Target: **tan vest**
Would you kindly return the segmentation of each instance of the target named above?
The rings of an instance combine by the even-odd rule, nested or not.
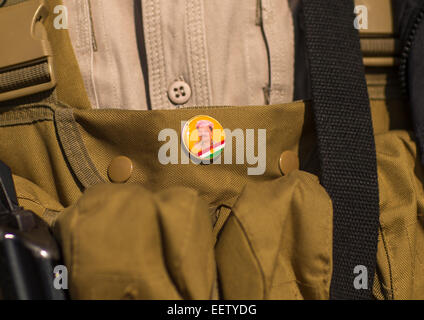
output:
[[[81,299],[111,298],[168,299],[328,299],[332,267],[332,202],[315,174],[315,134],[313,128],[310,101],[299,101],[282,105],[191,108],[169,111],[91,110],[67,32],[52,28],[52,14],[45,22],[48,32],[57,83],[53,94],[46,100],[2,102],[0,112],[0,159],[11,167],[14,175],[20,205],[35,212],[49,222],[62,245],[65,262],[70,271],[70,292],[72,298]],[[423,173],[418,161],[406,112],[407,104],[401,98],[382,96],[388,75],[392,72],[390,68],[368,71],[368,77],[375,79],[376,94],[371,94],[371,106],[376,140],[380,194],[380,231],[374,293],[378,299],[424,299],[424,221],[422,215],[424,207]],[[158,152],[164,141],[158,141],[159,132],[165,128],[181,131],[181,122],[200,114],[210,115],[230,130],[266,129],[266,172],[259,176],[247,175],[248,164],[195,165],[191,164],[162,165],[158,161]],[[124,184],[111,183],[110,178],[110,165],[117,156],[129,157],[133,170]],[[280,159],[281,153],[289,151],[300,159],[299,171]],[[54,0],[47,3],[50,13],[60,1]]]

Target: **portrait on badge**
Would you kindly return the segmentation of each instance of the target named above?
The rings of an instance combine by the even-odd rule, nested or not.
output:
[[[183,127],[182,136],[183,145],[194,159],[202,160],[209,159],[211,160],[220,155],[225,145],[225,133],[223,128],[219,122],[213,118],[208,116],[200,115],[189,120]]]

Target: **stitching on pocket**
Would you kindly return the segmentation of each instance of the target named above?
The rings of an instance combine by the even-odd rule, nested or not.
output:
[[[390,285],[390,289],[388,288],[386,289],[391,292],[391,299],[394,300],[395,298],[394,292],[394,288],[392,272],[392,266],[389,249],[386,241],[385,238],[381,224],[379,226],[381,237],[385,251],[386,259],[387,257],[387,262],[389,270],[389,277]],[[381,283],[383,287],[387,288],[386,287],[383,283]]]
[[[253,256],[255,259],[260,271],[262,279],[263,286],[263,290],[262,299],[265,299],[266,295],[266,290],[267,290],[266,286],[265,275],[261,265],[260,262],[259,258],[257,256],[246,230],[243,226],[241,222],[233,210],[233,214],[231,215],[235,220],[235,221],[239,226],[245,237]]]

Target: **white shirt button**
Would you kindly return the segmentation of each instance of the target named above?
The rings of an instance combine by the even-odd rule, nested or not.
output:
[[[176,105],[180,105],[184,104],[188,102],[191,96],[191,89],[189,85],[185,82],[180,80],[173,83],[172,83],[168,90],[168,96],[171,102]]]

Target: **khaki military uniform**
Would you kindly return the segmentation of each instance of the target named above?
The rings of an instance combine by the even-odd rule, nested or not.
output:
[[[57,83],[50,98],[38,97],[38,101],[19,100],[2,102],[0,112],[0,159],[10,166],[13,172],[20,205],[35,212],[49,222],[63,249],[64,261],[70,271],[69,285],[72,299],[328,299],[332,268],[332,201],[316,176],[315,137],[310,100],[273,105],[187,108],[175,110],[132,111],[128,110],[93,110],[90,104],[67,31],[53,30],[51,14],[44,23],[48,31]],[[383,53],[383,59],[372,58],[367,73],[377,153],[380,200],[380,223],[377,263],[373,292],[375,297],[381,299],[424,299],[424,222],[422,214],[424,203],[423,175],[407,114],[407,102],[398,95],[385,93],[394,80],[391,64],[375,67],[371,62],[386,60]],[[206,114],[218,120],[225,129],[267,129],[266,173],[260,176],[247,176],[248,164],[216,165],[162,165],[156,160],[161,143],[157,136],[164,127],[180,132],[180,123],[200,114]],[[130,161],[123,164],[125,171],[130,173],[125,183],[117,184],[110,180],[110,165],[118,156],[126,156]],[[294,153],[300,159],[300,170],[294,170],[279,158],[284,151]],[[55,0],[47,3],[50,12],[60,2]],[[377,35],[369,35],[366,41],[379,39]]]

